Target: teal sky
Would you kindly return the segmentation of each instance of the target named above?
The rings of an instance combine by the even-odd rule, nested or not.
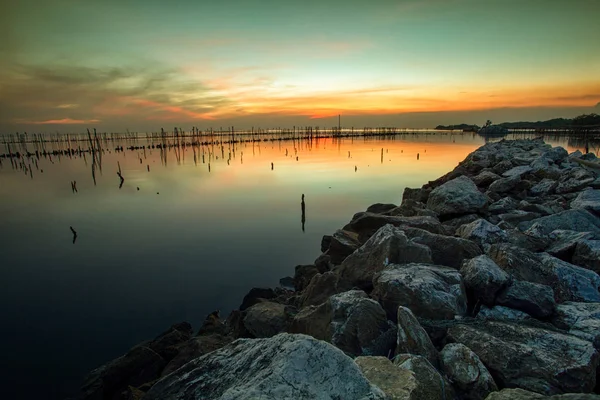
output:
[[[251,126],[334,125],[334,117],[341,113],[345,123],[357,126],[397,125],[413,127],[430,127],[441,123],[482,122],[489,117],[505,121],[523,119],[534,120],[599,111],[600,94],[600,22],[600,0],[506,0],[286,1],[120,0],[1,0],[0,19],[0,55],[0,130],[5,131],[79,131],[92,126],[111,131],[136,130],[143,131],[171,127]]]

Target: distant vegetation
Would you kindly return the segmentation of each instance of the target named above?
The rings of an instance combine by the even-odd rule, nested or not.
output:
[[[585,127],[595,127],[600,126],[600,115],[593,113],[591,114],[584,114],[571,119],[561,118],[557,118],[545,121],[529,122],[507,122],[499,124],[499,125],[508,129],[536,129],[543,128],[556,129],[587,126]]]
[[[477,132],[480,128],[478,125],[460,124],[456,125],[446,125],[448,126],[440,125],[436,126],[435,130],[454,130],[473,131]]]

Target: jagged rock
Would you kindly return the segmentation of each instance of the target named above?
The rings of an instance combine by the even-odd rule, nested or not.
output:
[[[533,236],[542,237],[549,235],[552,231],[559,230],[568,230],[582,232],[590,232],[596,235],[600,235],[600,219],[589,212],[585,210],[567,210],[562,212],[519,224],[519,228],[528,234]]]
[[[578,242],[573,255],[573,263],[580,266],[593,271],[600,275],[600,240],[582,240]]]
[[[491,246],[488,254],[493,261],[505,271],[517,279],[549,286],[553,289],[556,302],[560,303],[566,301],[578,301],[595,302],[600,301],[600,294],[598,290],[600,286],[600,276],[591,271],[568,263],[544,253],[538,254],[507,244],[497,244]]]
[[[517,387],[549,395],[567,392],[590,392],[594,389],[596,381],[596,369],[600,358],[591,343],[572,336],[539,328],[529,327],[503,322],[487,321],[479,325],[459,325],[448,328],[449,339],[467,346],[478,356],[493,376],[500,387]]]
[[[397,227],[404,226],[414,227],[437,233],[443,232],[443,228],[440,222],[436,218],[428,216],[403,217],[397,216],[390,216],[368,213],[356,213],[350,223],[346,225],[343,229],[359,233],[359,238],[367,239],[383,226],[390,224]]]
[[[463,315],[466,311],[466,299],[464,286],[460,274],[452,268],[427,264],[415,264],[399,265],[391,264],[373,278],[374,289],[371,296],[378,301],[386,311],[389,320],[396,322],[398,305],[408,307],[417,317],[432,319],[453,319],[455,315]]]
[[[188,362],[205,354],[207,354],[224,346],[232,341],[232,337],[219,334],[211,334],[194,337],[183,344],[178,348],[178,353],[165,367],[161,373],[161,378],[175,371]]]
[[[423,392],[427,393],[424,389],[424,385],[419,383],[412,371],[395,366],[388,358],[384,357],[365,356],[363,357],[358,357],[354,360],[366,378],[385,393],[387,400],[401,400],[424,399]]]
[[[474,297],[480,300],[483,304],[494,305],[497,294],[510,283],[510,276],[505,272],[491,259],[486,255],[481,255],[464,262],[460,270],[460,272],[463,278],[465,287],[472,292]]]
[[[393,204],[387,204],[377,203],[372,205],[367,208],[366,212],[378,214],[383,214],[393,209],[398,207],[397,205]]]
[[[494,165],[492,169],[494,173],[501,175],[505,172],[514,167],[512,161],[508,160],[503,160]]]
[[[397,216],[411,217],[416,216],[429,216],[437,218],[437,215],[434,211],[427,209],[425,204],[421,202],[411,199],[404,199],[400,206],[386,212],[386,215]]]
[[[600,214],[600,190],[589,189],[583,191],[572,201],[570,205],[572,209],[584,209],[595,213]]]
[[[426,246],[430,249],[433,262],[435,264],[447,266],[457,269],[461,266],[463,260],[472,258],[482,254],[482,250],[472,241],[460,238],[430,233],[424,230],[415,228],[405,228],[404,232],[409,239],[414,243]]]
[[[246,310],[243,322],[246,329],[253,337],[260,338],[271,337],[285,330],[289,315],[286,311],[286,305],[266,301],[255,304]]]
[[[485,245],[489,245],[500,242],[504,242],[508,240],[508,237],[503,230],[483,219],[478,219],[478,220],[462,226],[456,231],[456,234],[464,239],[471,240],[484,248]]]
[[[472,179],[475,184],[480,187],[486,187],[496,180],[501,179],[501,177],[493,172],[491,171],[483,171],[480,173]]]
[[[337,265],[342,263],[348,256],[361,246],[361,244],[358,239],[358,235],[355,233],[342,230],[337,230],[332,236],[328,250],[328,254],[330,255],[330,260],[332,263]]]
[[[437,371],[425,357],[409,354],[400,354],[395,357],[393,363],[398,368],[412,372],[413,376],[413,380],[416,384],[414,389],[408,399],[451,399],[455,398],[455,394],[452,389],[452,385]]]
[[[315,265],[299,265],[295,267],[294,283],[295,291],[302,291],[309,284],[311,279],[319,272]]]
[[[503,177],[508,178],[516,176],[520,177],[523,175],[533,171],[532,166],[531,168],[528,164],[523,166],[518,166],[511,169],[507,171],[502,174]]]
[[[505,197],[493,203],[488,207],[488,211],[495,214],[501,214],[515,209],[518,205],[517,201],[510,197]]]
[[[499,218],[513,225],[517,225],[522,222],[535,220],[542,216],[538,213],[530,212],[519,210],[513,210],[513,211],[499,215]]]
[[[507,307],[501,306],[494,306],[493,308],[489,308],[483,305],[480,310],[476,317],[479,319],[493,320],[504,321],[522,321],[526,320],[531,319],[530,315],[522,311],[512,309]]]
[[[293,399],[304,400],[337,398],[342,399],[385,399],[382,391],[369,383],[353,360],[330,344],[304,335],[296,335],[283,333],[267,339],[240,339],[220,349],[193,360],[181,368],[178,373],[169,375],[157,382],[146,394],[144,400],[180,400],[196,398],[211,399]]]
[[[561,259],[567,261],[571,260],[575,251],[577,244],[581,241],[594,238],[593,234],[589,232],[579,232],[564,230],[557,230],[552,232],[549,237],[552,241],[546,250],[546,252],[553,256]],[[580,265],[579,264],[574,262],[574,264]]]
[[[322,303],[328,299],[332,295],[341,292],[342,290],[338,288],[338,283],[339,277],[334,271],[329,271],[322,274],[317,274],[312,278],[307,286],[302,293],[300,301],[302,307],[309,305],[317,305]]]
[[[545,216],[550,215],[555,213],[554,209],[545,205],[540,204],[530,203],[528,201],[522,200],[518,205],[518,210],[526,211],[539,214],[541,216]]]
[[[464,399],[471,400],[483,400],[490,392],[497,391],[498,389],[492,377],[477,355],[464,345],[459,343],[453,343],[445,346],[440,353],[441,369],[451,381],[458,388]]]
[[[552,179],[543,178],[542,180],[532,187],[531,187],[529,191],[532,196],[546,196],[553,193],[557,186],[558,182]]]
[[[329,300],[316,306],[308,306],[301,309],[294,317],[290,324],[288,331],[290,333],[297,333],[306,334],[320,340],[331,341],[331,324],[333,312]]]
[[[263,300],[268,300],[273,299],[278,296],[273,289],[269,288],[253,288],[244,296],[242,303],[239,308],[241,312],[255,304],[259,303]]]
[[[557,306],[555,315],[552,321],[555,326],[568,331],[573,335],[589,341],[593,343],[596,349],[600,349],[600,303],[591,303],[567,302]]]
[[[319,273],[324,273],[329,271],[333,269],[333,265],[331,262],[331,258],[328,253],[329,252],[325,252],[318,257],[317,258],[314,262],[314,265],[317,269]]]
[[[513,281],[508,287],[501,291],[496,299],[496,303],[503,306],[522,311],[536,318],[542,318],[552,315],[556,306],[553,290],[549,286],[523,281]]]
[[[491,393],[485,400],[598,400],[599,396],[591,394],[577,393],[571,393],[560,395],[546,396],[533,392],[521,389],[511,389],[505,388],[498,392]]]
[[[510,191],[517,187],[521,181],[520,175],[500,179],[495,181],[488,187],[488,191],[498,193],[505,193]]]
[[[345,259],[337,271],[339,275],[341,284],[348,289],[355,286],[369,290],[372,285],[373,276],[389,264],[402,264],[414,262],[432,263],[432,257],[430,249],[422,244],[414,243],[408,239],[403,230],[390,225],[386,225],[381,228],[361,247]]]
[[[465,176],[461,176],[451,180],[432,190],[427,201],[427,207],[440,215],[459,214],[465,214],[477,212],[485,207],[487,203],[487,199],[478,189],[471,179]]]
[[[556,188],[556,193],[566,193],[575,192],[583,189],[589,184],[595,180],[595,176],[589,171],[585,169],[581,168],[573,168],[566,174],[562,175]]]
[[[411,188],[404,188],[402,199],[402,203],[408,200],[412,200],[423,203],[426,203],[429,195],[431,191],[430,189],[418,188],[419,189]]]
[[[516,229],[506,229],[505,231],[508,237],[508,242],[513,245],[534,252],[542,251],[548,247],[551,242],[551,238],[546,236],[542,237],[530,236]]]
[[[462,215],[455,218],[452,218],[443,222],[442,224],[446,229],[446,234],[450,236],[456,235],[457,229],[464,225],[468,224],[477,220],[481,217],[477,214],[465,214],[467,215]]]
[[[437,359],[438,353],[425,330],[423,329],[411,310],[399,305],[397,315],[397,341],[395,354],[411,354],[423,356],[429,360],[432,365],[437,365]]]

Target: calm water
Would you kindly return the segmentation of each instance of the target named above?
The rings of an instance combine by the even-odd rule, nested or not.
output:
[[[104,152],[101,171],[96,171],[96,186],[92,179],[90,157],[41,159],[33,170],[33,179],[4,160],[0,169],[0,209],[2,217],[0,279],[0,349],[2,368],[2,398],[61,398],[73,391],[87,371],[121,354],[140,341],[154,337],[175,322],[187,320],[197,329],[207,313],[219,308],[224,316],[239,305],[245,293],[253,286],[277,286],[280,278],[293,274],[295,264],[310,263],[320,254],[320,238],[345,225],[355,213],[377,202],[400,203],[404,187],[417,187],[453,169],[466,155],[484,143],[483,138],[470,134],[450,136],[440,134],[384,140],[349,139],[335,142],[330,139],[300,143],[295,150],[292,142],[249,143],[238,146],[229,158],[229,146],[222,150],[216,146],[208,169],[210,147],[195,155],[191,146],[177,155],[173,149],[163,154],[160,150]],[[302,231],[300,202],[302,193],[306,198],[306,224]],[[125,180],[121,189],[116,173],[119,162]],[[73,226],[79,236],[73,245],[69,226]],[[72,180],[77,182],[78,194],[71,191]]]

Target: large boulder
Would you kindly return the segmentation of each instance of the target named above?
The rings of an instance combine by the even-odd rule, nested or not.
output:
[[[155,384],[145,395],[144,400],[180,400],[196,398],[209,399],[268,399],[272,400],[285,398],[294,399],[385,399],[382,391],[369,383],[353,360],[332,345],[305,335],[297,335],[284,333],[267,339],[240,339],[220,349],[193,360],[178,370],[178,373],[168,375]]]
[[[466,311],[466,297],[464,287],[460,273],[452,268],[427,264],[415,264],[399,265],[391,264],[373,278],[374,289],[372,295],[384,308],[390,320],[397,322],[397,310],[400,305],[409,308],[417,317],[431,319],[453,319],[457,315],[464,315]]]
[[[503,322],[487,321],[479,325],[457,325],[448,329],[448,336],[450,340],[466,345],[478,356],[493,376],[500,387],[517,387],[549,395],[570,392],[592,392],[596,383],[596,369],[600,358],[591,343],[572,336],[544,329]]]
[[[509,286],[501,291],[495,302],[499,305],[522,311],[536,318],[543,318],[552,315],[556,306],[553,290],[549,286],[523,281],[513,281]]]
[[[379,229],[365,244],[345,259],[337,271],[341,284],[347,288],[358,287],[369,290],[372,286],[373,276],[390,264],[402,264],[414,262],[427,263],[433,262],[430,250],[427,246],[410,241],[401,229],[388,224]]]
[[[595,236],[589,232],[579,232],[564,230],[555,230],[548,236],[551,242],[545,251],[551,255],[566,261],[571,261],[577,245],[582,241],[589,239],[593,239]],[[574,262],[575,264],[579,265],[578,263]]]
[[[329,244],[328,251],[332,263],[337,265],[341,264],[344,260],[348,256],[361,246],[356,233],[342,230],[337,230],[332,236]]]
[[[312,278],[300,297],[300,302],[303,307],[310,305],[317,305],[322,303],[328,299],[332,295],[343,291],[338,285],[339,278],[337,274],[331,270],[322,274],[317,274]]]
[[[506,286],[510,283],[510,276],[504,271],[491,259],[486,255],[481,255],[464,262],[460,270],[466,289],[472,293],[474,298],[487,305],[491,305],[495,304],[495,300],[498,293]]]
[[[572,201],[570,205],[572,209],[584,209],[595,213],[600,215],[600,190],[589,189],[583,191]]]
[[[453,214],[466,214],[480,211],[487,205],[487,199],[484,194],[480,192],[475,184],[471,179],[465,176],[460,176],[443,184],[432,190],[427,201],[427,207],[442,216]]]
[[[488,208],[488,211],[494,214],[503,214],[513,210],[517,208],[519,203],[511,197],[506,196],[500,199],[491,204]]]
[[[557,186],[558,182],[552,179],[545,178],[530,188],[529,192],[533,196],[546,196],[553,193]]]
[[[362,243],[383,226],[390,224],[397,227],[404,226],[414,227],[437,233],[443,233],[443,227],[437,218],[430,216],[415,216],[411,217],[395,216],[382,215],[364,212],[361,212],[354,215],[352,219],[342,230],[354,232],[359,234],[359,239]]]
[[[412,372],[416,386],[414,395],[408,399],[454,399],[456,396],[449,381],[439,373],[429,361],[425,357],[409,354],[401,354],[394,357],[393,363],[399,368]]]
[[[507,244],[492,245],[488,253],[491,259],[506,272],[516,279],[546,285],[553,289],[556,302],[575,301],[596,302],[600,301],[600,276],[593,272],[566,262],[551,256],[546,253],[536,254],[524,249]]]
[[[397,313],[398,329],[396,350],[394,354],[411,354],[423,356],[429,360],[433,365],[437,365],[437,359],[438,353],[427,333],[421,326],[411,310],[405,307],[400,306]]]
[[[442,265],[454,268],[459,269],[463,261],[477,256],[482,254],[481,248],[472,241],[461,238],[431,233],[421,229],[415,228],[404,228],[405,234],[412,242],[426,246],[431,250],[432,259],[434,264]]]
[[[265,301],[256,304],[247,309],[243,318],[243,323],[245,328],[253,337],[260,338],[264,338],[273,336],[284,331],[290,316],[286,309],[285,305],[277,303]]]
[[[581,190],[587,186],[596,179],[593,173],[583,168],[576,167],[570,170],[565,174],[562,175],[559,180],[556,189],[556,193],[566,193],[575,192]]]
[[[571,334],[592,342],[596,348],[600,350],[600,303],[587,303],[567,302],[557,306],[555,315],[552,322],[559,328],[567,330]]]
[[[580,232],[590,232],[596,235],[600,235],[600,219],[589,212],[585,210],[578,209],[576,210],[566,210],[562,212],[548,216],[542,217],[532,221],[527,221],[518,225],[520,229],[531,235],[539,237],[543,237],[548,235],[555,230],[568,230]]]
[[[240,311],[243,311],[255,304],[260,303],[261,301],[273,299],[277,297],[277,295],[273,289],[269,288],[252,288],[244,297],[241,304],[239,308]]]
[[[483,248],[487,246],[495,243],[508,241],[508,236],[505,231],[494,225],[484,219],[478,219],[478,220],[462,226],[456,231],[456,235],[460,236],[461,238],[473,241]]]
[[[576,245],[572,260],[574,264],[578,265],[591,270],[600,275],[600,240],[581,240]]]
[[[315,265],[309,265],[297,265],[295,268],[295,272],[293,280],[294,280],[294,286],[295,290],[299,292],[305,289],[308,285],[314,276],[320,272]]]
[[[440,359],[441,369],[466,400],[483,400],[491,392],[498,390],[497,386],[492,377],[477,355],[464,345],[459,343],[452,343],[445,346],[440,353]]]
[[[501,177],[493,172],[488,170],[486,170],[479,173],[479,174],[472,178],[473,181],[477,186],[482,187],[486,187],[496,180],[501,179]]]
[[[521,182],[521,177],[517,175],[509,177],[500,179],[495,181],[488,187],[488,191],[494,193],[504,193],[509,192],[516,188]]]

